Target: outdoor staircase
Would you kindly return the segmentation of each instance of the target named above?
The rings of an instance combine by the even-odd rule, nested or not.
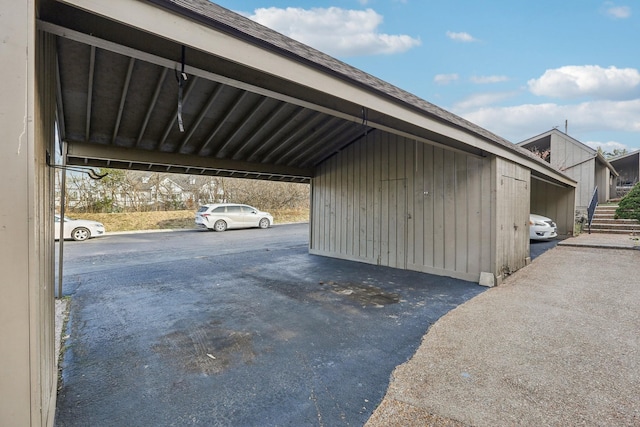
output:
[[[625,234],[633,234],[640,236],[640,222],[634,219],[615,219],[614,216],[618,205],[597,205],[591,226],[591,233]]]

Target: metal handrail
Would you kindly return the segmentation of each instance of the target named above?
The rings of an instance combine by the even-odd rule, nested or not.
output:
[[[590,235],[591,233],[591,225],[596,208],[598,204],[598,187],[596,186],[593,193],[590,203],[587,210],[588,216],[588,231]]]

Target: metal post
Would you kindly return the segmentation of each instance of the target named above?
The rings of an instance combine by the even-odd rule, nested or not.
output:
[[[66,199],[66,176],[67,172],[65,167],[61,169],[62,174],[61,178],[60,201],[60,213],[59,242],[58,276],[58,292],[57,294],[58,298],[62,298],[63,276],[64,231],[64,223]],[[66,166],[67,150],[67,144],[63,142],[62,153],[62,164]]]
[[[587,217],[588,223],[588,234],[591,234],[591,225],[598,203],[598,187],[596,186],[593,193],[592,198],[590,202],[587,210],[588,218]]]

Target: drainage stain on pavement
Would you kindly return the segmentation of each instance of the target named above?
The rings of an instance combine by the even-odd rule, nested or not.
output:
[[[344,284],[332,282],[327,283],[333,292],[339,295],[342,295],[364,306],[378,306],[380,307],[392,304],[397,304],[400,300],[400,295],[395,293],[389,293],[380,288],[371,285],[347,283]]]
[[[253,339],[251,333],[230,330],[222,328],[217,321],[200,326],[183,329],[179,329],[162,337],[159,343],[153,346],[153,351],[168,359],[172,360],[188,373],[198,373],[210,375],[219,373],[238,363],[250,364],[256,356],[253,346]]]
[[[249,426],[364,425],[386,392],[393,369],[408,360],[419,345],[426,329],[445,313],[486,289],[469,282],[310,255],[306,245],[226,253],[229,244],[235,245],[242,233],[221,234],[193,233],[187,246],[184,234],[176,233],[174,243],[144,239],[136,244],[135,256],[125,263],[119,253],[104,258],[98,274],[87,274],[82,260],[87,247],[78,244],[76,267],[67,267],[66,294],[73,293],[69,329],[71,336],[66,347],[61,385],[57,400],[56,425],[60,427],[95,425],[230,425]],[[132,247],[129,239],[114,237],[113,251]],[[211,255],[205,260],[188,258],[193,250],[205,248]],[[300,231],[304,239],[308,232],[303,226]],[[253,246],[253,233],[246,239]],[[148,260],[161,255],[155,263]]]

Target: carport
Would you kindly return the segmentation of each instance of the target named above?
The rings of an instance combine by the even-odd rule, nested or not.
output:
[[[611,190],[612,198],[622,197],[628,193],[633,186],[639,182],[640,172],[640,150],[618,156],[610,160],[611,163],[619,173],[619,177],[611,185]]]
[[[6,138],[3,146],[2,241],[16,243],[0,248],[5,280],[5,297],[0,304],[2,338],[15,344],[1,349],[3,382],[0,391],[0,418],[14,425],[52,425],[56,383],[53,348],[53,168],[57,126],[64,165],[119,168],[312,183],[311,253],[474,280],[484,272],[498,280],[528,262],[528,213],[533,182],[541,181],[557,190],[549,200],[572,204],[575,182],[526,151],[477,126],[374,77],[203,0],[116,0],[105,2],[86,0],[31,0],[19,5],[6,3],[0,22],[5,43],[2,72],[6,88],[0,107],[0,117]],[[559,224],[571,224],[572,218],[557,217]]]

